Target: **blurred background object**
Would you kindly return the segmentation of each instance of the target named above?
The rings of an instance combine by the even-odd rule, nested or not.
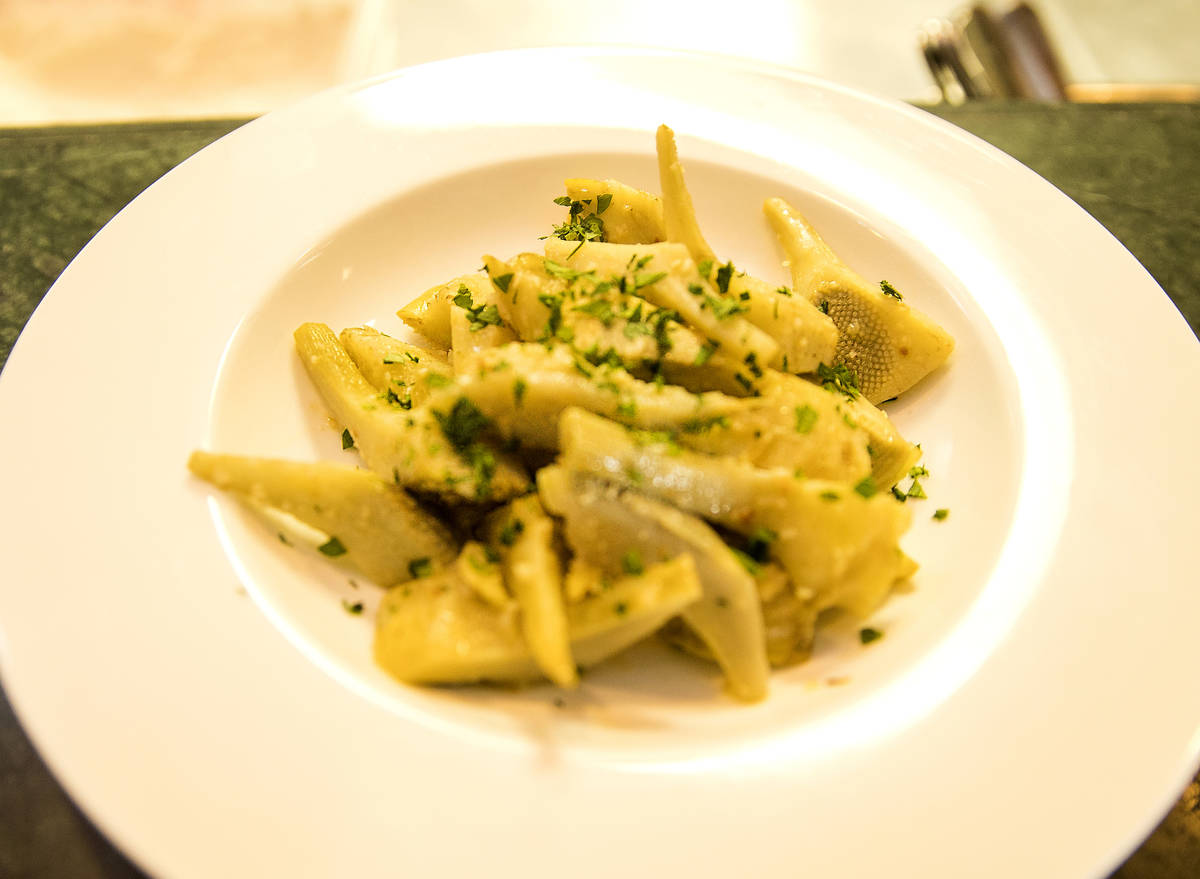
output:
[[[1032,5],[1020,2],[999,12],[982,3],[962,8],[948,18],[929,19],[920,30],[919,46],[943,100],[953,103],[982,99],[1016,99],[1042,101],[1194,101],[1200,99],[1200,86],[1188,83],[1132,82],[1075,83],[1068,80],[1057,43]],[[1170,60],[1151,58],[1150,66],[1158,76],[1170,69]],[[1154,30],[1162,31],[1172,19],[1158,19]],[[1192,5],[1193,14],[1200,15],[1200,6]],[[1124,43],[1119,54],[1128,51],[1129,43]]]
[[[1022,59],[1021,71],[1033,71],[1030,96],[1039,99],[1119,99],[1196,94],[1175,84],[1200,84],[1200,54],[1193,45],[1200,32],[1200,3],[1195,0],[1040,0],[1035,9],[980,6],[958,10],[944,0],[761,0],[610,0],[603,4],[565,4],[551,0],[87,0],[0,0],[0,125],[90,121],[242,116],[264,112],[326,87],[382,73],[396,67],[481,51],[549,45],[626,45],[707,51],[783,64],[889,97],[920,102],[1006,96],[1023,74],[1003,73],[1006,58]],[[994,39],[998,31],[1008,34],[1009,55],[998,55]]]

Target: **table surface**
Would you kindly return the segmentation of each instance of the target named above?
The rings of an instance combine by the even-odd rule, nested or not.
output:
[[[1169,294],[1194,331],[1200,333],[1200,149],[1200,105],[1057,105],[983,103],[929,110],[993,143],[1047,178],[1101,222],[1134,254]],[[210,120],[189,122],[0,130],[0,367],[37,303],[81,247],[141,190],[185,158],[246,120]],[[126,879],[143,875],[94,829],[47,771],[0,692],[0,876]],[[1113,874],[1113,879],[1191,879],[1200,875],[1200,775],[1141,847]]]

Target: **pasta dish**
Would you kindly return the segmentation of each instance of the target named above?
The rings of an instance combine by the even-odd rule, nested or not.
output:
[[[718,665],[731,695],[750,702],[766,697],[771,669],[804,660],[824,616],[835,609],[865,619],[918,567],[899,546],[922,491],[921,449],[902,437],[878,404],[901,395],[948,360],[954,341],[889,282],[869,283],[853,271],[790,204],[772,197],[763,209],[787,257],[792,284],[782,287],[745,273],[726,254],[716,255],[701,233],[670,128],[657,135],[660,197],[612,180],[569,179],[560,198],[563,215],[535,252],[483,257],[482,268],[433,287],[397,312],[420,345],[361,326],[340,331],[309,322],[295,330],[296,353],[361,467],[195,452],[188,462],[192,473],[256,506],[281,511],[324,535],[315,550],[355,568],[385,591],[376,617],[374,656],[393,677],[412,684],[548,681],[572,688],[588,668],[653,635]],[[864,643],[879,633],[863,628]]]

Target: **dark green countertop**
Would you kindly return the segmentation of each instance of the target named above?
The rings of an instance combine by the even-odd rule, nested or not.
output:
[[[1200,105],[1046,105],[1015,103],[982,103],[955,108],[932,108],[932,112],[995,144],[1048,179],[1100,221],[1134,254],[1166,290],[1196,333],[1200,328]],[[4,363],[29,315],[68,262],[103,225],[147,185],[199,149],[246,120],[214,121],[0,130],[0,366]],[[130,878],[143,875],[90,826],[47,772],[0,693],[0,877]],[[1193,879],[1200,874],[1200,783],[1194,781],[1157,829],[1114,875],[1114,879]]]

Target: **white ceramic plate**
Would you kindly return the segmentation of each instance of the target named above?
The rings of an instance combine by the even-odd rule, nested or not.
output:
[[[316,98],[248,125],[191,158],[133,202],[69,266],[21,336],[0,382],[0,476],[6,576],[0,590],[4,686],[43,756],[81,806],[142,866],[161,876],[632,875],[997,876],[1099,877],[1137,844],[1177,795],[1197,762],[1200,695],[1194,682],[1195,568],[1184,548],[1200,524],[1184,492],[1200,480],[1200,413],[1175,390],[1200,385],[1198,345],[1166,296],[1123,248],[1073,203],[1015,161],[924,113],[781,70],[710,57],[633,52],[546,50],[489,55],[427,65]],[[410,690],[370,664],[370,619],[343,613],[341,598],[373,600],[372,590],[310,555],[281,546],[270,529],[188,478],[183,464],[192,447],[305,458],[346,456],[291,353],[291,329],[304,320],[398,328],[395,308],[429,285],[478,266],[480,254],[534,249],[560,211],[551,204],[565,175],[612,176],[655,189],[652,129],[673,125],[708,239],[747,270],[786,280],[759,205],[768,194],[792,198],[867,278],[888,278],[958,338],[954,360],[892,410],[902,430],[924,444],[932,477],[906,546],[923,564],[915,593],[892,601],[873,622],[887,637],[864,650],[847,631],[831,633],[809,664],[774,674],[770,699],[750,708],[726,699],[706,667],[648,649],[599,670],[559,707],[550,688],[522,692]]]

